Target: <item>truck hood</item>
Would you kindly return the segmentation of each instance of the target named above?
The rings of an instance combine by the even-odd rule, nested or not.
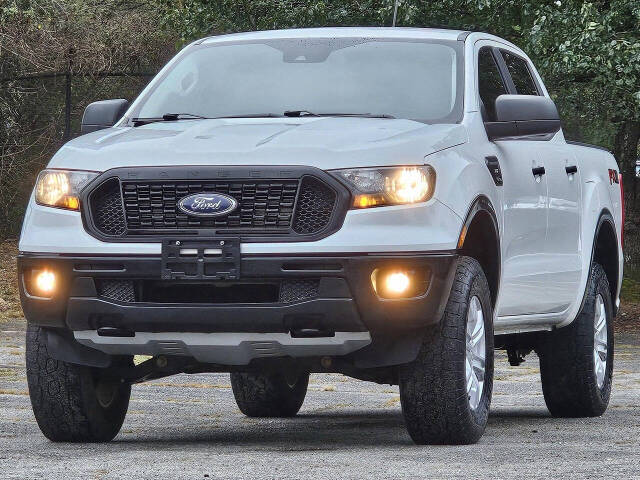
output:
[[[62,147],[50,162],[50,167],[104,171],[115,167],[130,166],[217,165],[305,165],[326,169],[422,163],[426,155],[466,142],[467,136],[465,128],[458,124],[430,125],[410,120],[345,117],[313,117],[309,118],[291,118],[187,120],[176,122],[162,122],[136,127],[117,127],[99,131],[76,138]]]

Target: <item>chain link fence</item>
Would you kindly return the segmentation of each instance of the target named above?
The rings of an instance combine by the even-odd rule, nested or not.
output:
[[[153,74],[149,73],[116,73],[110,74],[73,76],[65,74],[49,74],[28,76],[10,79],[0,79],[0,240],[18,237],[25,207],[38,173],[62,145],[79,134],[84,108],[93,101],[112,98],[125,98],[132,100],[147,83]]]

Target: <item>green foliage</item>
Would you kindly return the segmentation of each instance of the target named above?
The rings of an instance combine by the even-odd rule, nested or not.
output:
[[[640,135],[640,4],[639,0],[584,1],[572,0],[523,0],[517,3],[510,0],[444,0],[436,2],[424,0],[399,0],[398,26],[430,27],[439,26],[468,30],[481,30],[506,38],[524,49],[534,61],[561,113],[567,137],[605,146],[613,150],[626,174],[628,190],[633,192],[627,206],[634,209],[637,188],[633,171],[638,152],[638,139]],[[240,31],[301,27],[358,25],[365,26],[389,26],[393,13],[393,0],[254,0],[155,0],[167,28],[179,33],[181,44],[203,36]]]
[[[285,28],[329,26],[391,26],[394,0],[0,0],[0,78],[36,73],[71,71],[74,75],[73,94],[73,123],[75,130],[85,104],[100,97],[132,97],[143,83],[144,79],[100,80],[98,75],[110,71],[157,71],[178,48],[197,38],[231,32]],[[573,0],[443,0],[438,2],[423,0],[399,0],[398,26],[442,27],[484,31],[501,36],[523,48],[533,59],[561,112],[567,137],[607,146],[616,152],[625,172],[630,172],[637,156],[640,127],[640,2],[636,0],[595,0],[586,2]],[[0,237],[3,231],[17,232],[22,206],[37,168],[43,165],[60,144],[62,132],[61,121],[64,102],[64,78],[0,84],[0,156],[3,162],[0,174]],[[636,190],[627,174],[625,184],[628,193]],[[633,211],[629,210],[626,218],[635,219]],[[633,210],[634,202],[630,199],[626,204]]]
[[[636,0],[621,0],[587,3],[566,0],[543,5],[535,11],[535,20],[528,43],[534,56],[538,58],[539,67],[549,74],[556,84],[562,86],[585,83],[596,96],[597,105],[614,121],[626,119],[640,119],[640,3]],[[594,97],[588,97],[593,102]]]
[[[173,42],[167,33],[158,28],[159,19],[155,11],[140,0],[0,0],[0,237],[16,236],[22,222],[22,215],[37,173],[49,160],[65,139],[65,93],[68,73],[71,81],[71,131],[76,134],[84,107],[92,101],[107,98],[134,97],[147,80],[134,74],[138,72],[155,71],[174,53]],[[108,76],[115,72],[119,76]]]
[[[164,0],[154,0],[164,16],[166,26],[177,31],[183,43],[205,36],[243,31],[304,27],[316,27],[330,25],[348,26],[353,25],[391,25],[393,13],[393,2],[388,0],[327,0],[321,1],[279,0],[222,0],[218,1],[200,0],[186,1]]]
[[[488,31],[512,41],[528,51],[547,80],[557,89],[573,86],[580,96],[587,95],[599,113],[606,112],[621,118],[640,118],[640,3],[636,0],[618,0],[587,3],[570,0],[513,2],[505,0],[447,0],[436,2],[421,0],[400,0],[398,24],[404,26],[433,26]],[[184,42],[208,35],[241,31],[302,27],[359,25],[382,26],[390,24],[393,11],[393,0],[320,0],[316,1],[272,0],[239,1],[234,0],[155,0],[168,27],[176,30]]]

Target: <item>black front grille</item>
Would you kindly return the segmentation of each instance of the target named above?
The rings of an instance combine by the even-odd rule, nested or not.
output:
[[[122,186],[128,231],[135,233],[151,230],[171,230],[188,228],[203,229],[225,229],[232,228],[287,231],[290,226],[299,182],[296,180],[268,181],[255,182],[245,181],[211,182],[123,182]],[[190,216],[180,210],[177,205],[182,198],[193,194],[214,192],[228,195],[236,199],[238,206],[231,214],[218,217],[198,217]]]
[[[89,216],[88,227],[100,236],[123,240],[173,236],[213,236],[221,234],[242,235],[243,240],[254,237],[258,241],[263,238],[284,239],[288,237],[314,236],[331,233],[331,228],[335,229],[346,208],[348,196],[338,192],[344,189],[332,179],[320,180],[323,174],[313,175],[301,173],[282,178],[262,178],[216,179],[215,171],[208,177],[208,171],[198,173],[203,177],[191,180],[162,179],[152,166],[150,175],[145,178],[144,173],[125,171],[109,178],[87,193],[85,213]],[[234,197],[238,206],[226,215],[214,217],[188,215],[179,208],[179,201],[190,195],[216,193]]]

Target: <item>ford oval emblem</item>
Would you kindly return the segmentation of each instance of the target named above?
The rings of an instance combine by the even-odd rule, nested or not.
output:
[[[178,203],[178,208],[186,214],[196,216],[207,216],[212,217],[225,215],[236,209],[238,204],[236,200],[229,196],[217,193],[202,193],[188,196],[181,199]]]

